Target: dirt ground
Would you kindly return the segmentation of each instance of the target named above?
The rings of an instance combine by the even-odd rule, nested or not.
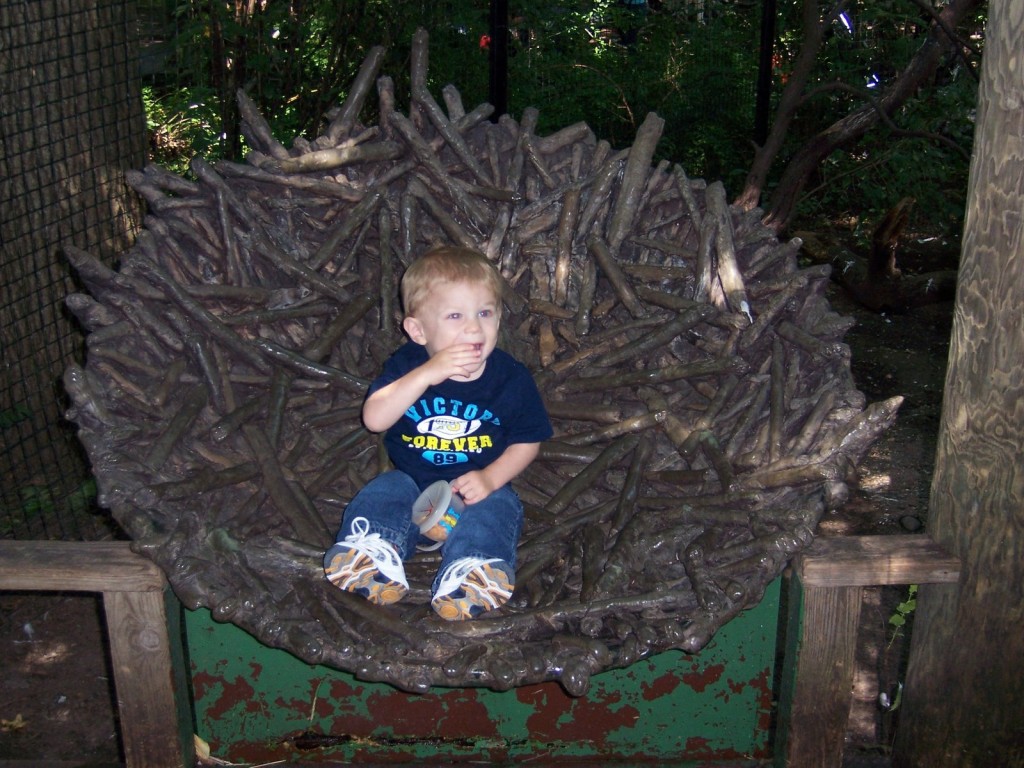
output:
[[[99,598],[74,594],[0,593],[0,764],[12,760],[96,766],[115,765],[120,761],[116,718],[111,697],[111,675],[105,651]],[[846,338],[853,351],[852,371],[859,387],[871,402],[899,394],[906,396],[895,426],[874,445],[860,467],[860,482],[845,508],[822,521],[820,535],[907,533],[926,529],[929,486],[932,471],[952,313],[951,302],[920,307],[904,314],[873,313],[856,305],[837,288],[829,295],[835,310],[858,320]],[[899,711],[887,712],[877,703],[880,691],[894,697],[905,666],[906,638],[894,634],[889,619],[906,595],[905,587],[868,590],[862,614],[860,658],[846,751],[849,766],[860,765],[885,754],[891,742]],[[909,243],[899,262],[905,272],[937,270],[955,265],[956,245],[923,239]]]
[[[119,764],[120,749],[112,691],[112,676],[106,653],[99,598],[88,594],[25,593],[0,593],[0,654],[2,673],[0,684],[0,765],[9,760],[28,761],[50,764],[66,761],[70,764],[94,767]]]

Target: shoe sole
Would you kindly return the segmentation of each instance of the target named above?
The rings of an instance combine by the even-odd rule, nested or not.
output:
[[[329,581],[341,590],[360,595],[372,603],[380,605],[388,605],[399,601],[409,591],[406,587],[392,580],[380,581],[378,577],[385,578],[372,559],[358,551],[352,558],[353,551],[349,550],[336,553],[325,568],[325,572]]]
[[[461,585],[463,596],[457,597],[453,595],[434,598],[431,603],[434,610],[440,617],[449,620],[464,620],[474,618],[481,614],[501,607],[511,596],[513,588],[505,571],[487,565],[483,565],[471,571]]]

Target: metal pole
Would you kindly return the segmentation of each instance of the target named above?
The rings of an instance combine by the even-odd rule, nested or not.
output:
[[[508,112],[508,0],[491,0],[490,5],[489,83],[489,100],[495,109],[491,120],[496,121],[502,115]]]

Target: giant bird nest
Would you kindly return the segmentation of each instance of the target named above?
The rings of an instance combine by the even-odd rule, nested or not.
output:
[[[827,268],[798,268],[798,241],[780,243],[753,212],[730,209],[722,185],[688,178],[680,167],[651,161],[664,122],[648,115],[630,148],[615,150],[581,124],[539,137],[536,110],[491,122],[488,104],[466,113],[454,87],[443,89],[443,109],[426,88],[426,35],[415,37],[408,113],[397,110],[393,82],[378,73],[382,52],[374,49],[320,137],[281,145],[244,93],[239,96],[250,153],[245,163],[193,161],[194,181],[152,166],[129,177],[152,211],[136,243],[115,271],[74,247],[67,253],[88,293],[72,294],[67,303],[88,330],[87,363],[65,374],[75,421],[100,486],[100,499],[144,554],[162,566],[178,598],[299,657],[414,692],[437,686],[511,686],[557,679],[571,695],[586,692],[592,674],[671,648],[696,653],[732,616],[757,603],[791,556],[809,544],[822,513],[843,503],[856,463],[894,416],[899,400],[868,406],[853,384],[843,335],[850,325],[824,299]],[[556,430],[536,462],[514,483],[526,508],[515,594],[505,607],[474,621],[446,623],[429,608],[429,589],[440,555],[422,553],[407,564],[411,593],[395,606],[377,607],[327,584],[321,559],[355,490],[388,466],[379,437],[364,430],[359,413],[366,386],[402,339],[396,282],[410,260],[440,242],[479,248],[500,267],[505,283],[502,345],[533,370]],[[375,84],[379,103],[377,125],[358,122]]]

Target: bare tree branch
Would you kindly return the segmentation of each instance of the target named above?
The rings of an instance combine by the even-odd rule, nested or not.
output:
[[[970,161],[970,152],[951,138],[936,132],[904,129],[898,126],[882,108],[878,99],[872,91],[866,88],[860,88],[838,81],[834,81],[829,83],[818,86],[807,93],[802,103],[809,101],[814,97],[823,93],[834,91],[842,91],[860,98],[875,109],[882,124],[887,127],[894,136],[909,138],[921,138],[941,144],[960,154],[965,160]]]
[[[890,116],[933,78],[945,55],[953,49],[963,51],[960,41],[949,35],[983,0],[952,0],[945,8],[930,11],[933,21],[926,38],[903,70],[882,92],[817,134],[804,144],[788,162],[770,202],[764,224],[778,232],[787,225],[807,180],[827,156],[836,149],[859,139],[881,122],[898,131]],[[814,61],[822,43],[824,27],[816,19],[816,9],[813,2],[807,2],[804,11],[804,37],[798,58],[783,94],[768,139],[757,151],[744,189],[734,202],[746,211],[757,207],[772,164],[778,155],[795,112],[815,92],[805,92]]]

